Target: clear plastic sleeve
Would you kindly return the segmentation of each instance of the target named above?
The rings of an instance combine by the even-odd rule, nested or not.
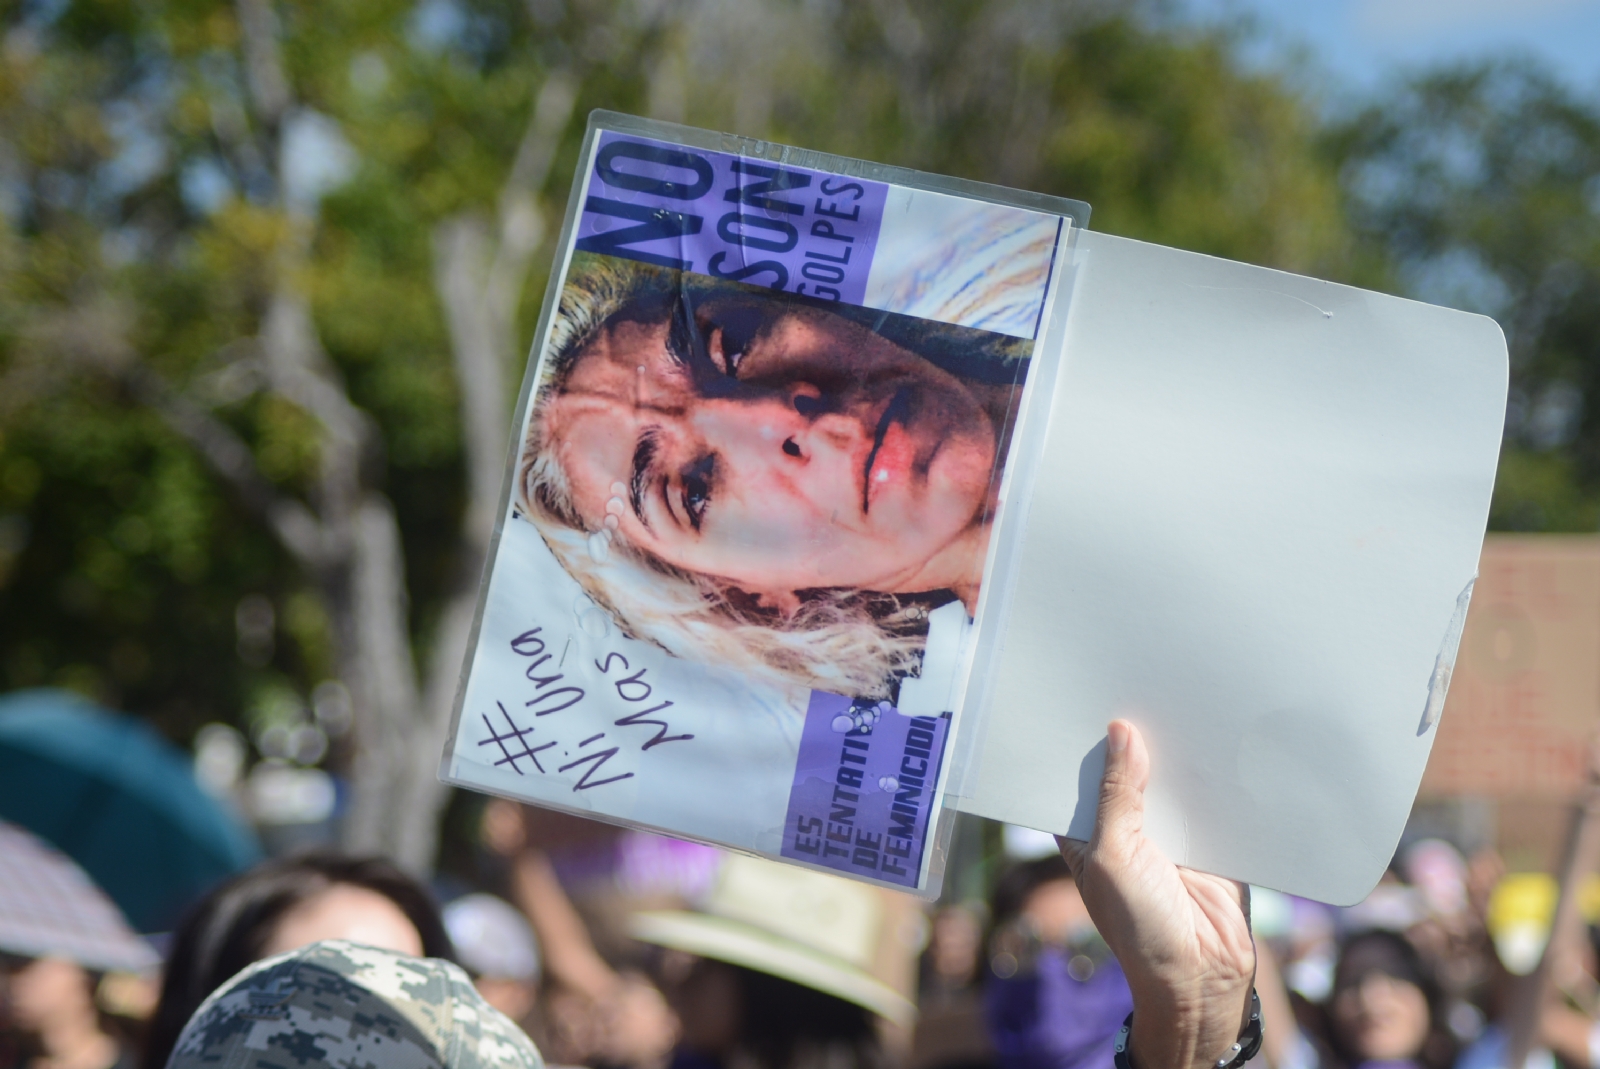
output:
[[[949,832],[940,800],[962,777],[972,668],[1016,577],[1004,540],[1028,486],[1061,350],[1076,234],[1088,221],[1088,205],[604,112],[591,115],[519,403],[504,495],[440,776],[457,786],[850,876],[928,896],[939,893]]]

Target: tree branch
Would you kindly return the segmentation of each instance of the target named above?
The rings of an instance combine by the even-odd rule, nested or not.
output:
[[[486,298],[495,317],[508,327],[514,319],[516,302],[525,280],[529,258],[543,240],[545,227],[536,202],[537,194],[547,180],[560,140],[570,120],[578,94],[574,79],[562,70],[548,75],[536,99],[535,107],[498,200],[499,220],[499,240],[488,278]]]
[[[437,835],[437,810],[422,814],[419,824],[410,824],[404,801],[410,788],[409,775],[419,748],[430,748],[433,762],[439,760],[420,712],[416,674],[411,652],[402,541],[394,509],[382,495],[369,492],[359,503],[353,518],[357,547],[352,559],[350,617],[354,626],[355,670],[364,701],[357,704],[357,748],[352,767],[352,802],[343,836],[346,847],[357,852],[382,852],[419,876],[428,872],[433,862]]]
[[[515,359],[515,314],[533,253],[544,238],[544,226],[535,193],[544,184],[576,100],[576,88],[570,76],[557,71],[545,80],[499,198],[498,239],[491,248],[486,226],[466,212],[441,222],[434,232],[434,283],[445,312],[461,396],[461,417],[469,483],[469,503],[463,523],[463,540],[472,547],[485,545],[499,505],[509,428],[504,369]]]
[[[246,64],[247,81],[256,115],[274,135],[291,103],[290,90],[282,65],[277,36],[277,19],[270,0],[236,0]]]
[[[356,451],[365,449],[376,433],[369,417],[350,401],[347,394],[333,379],[332,364],[322,348],[305,298],[284,282],[275,293],[261,328],[259,338],[272,388],[316,417],[339,448]]]
[[[434,232],[434,283],[445,312],[460,398],[460,415],[469,495],[462,523],[462,541],[473,548],[486,543],[496,510],[493,505],[501,490],[508,423],[503,383],[506,355],[485,299],[485,278],[488,273],[489,243],[482,220],[464,214],[442,222]]]
[[[466,212],[441,222],[434,232],[434,284],[445,313],[461,399],[461,421],[468,482],[468,498],[461,529],[462,558],[457,586],[444,605],[428,660],[422,720],[411,755],[413,768],[402,796],[401,823],[414,831],[400,847],[399,860],[410,867],[424,866],[432,859],[438,810],[446,792],[435,773],[453,710],[475,614],[478,576],[495,519],[503,506],[501,495],[510,430],[505,371],[515,358],[515,315],[532,256],[544,239],[545,226],[537,201],[576,101],[576,87],[569,75],[558,72],[545,79],[499,199],[498,232],[492,248],[489,228],[481,218]]]
[[[324,527],[303,503],[279,493],[260,473],[249,447],[223,422],[179,394],[158,373],[137,362],[123,369],[121,377],[135,397],[160,415],[175,432],[190,442],[218,475],[230,485],[242,503],[265,521],[283,547],[310,571],[317,571],[330,561]]]

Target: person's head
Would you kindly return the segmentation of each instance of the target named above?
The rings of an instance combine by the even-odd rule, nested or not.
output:
[[[1047,943],[1062,943],[1079,932],[1092,929],[1093,925],[1068,865],[1059,853],[1017,862],[1001,872],[991,896],[991,914],[996,927],[1022,920],[1038,938]]]
[[[886,1061],[878,1041],[876,1016],[860,1005],[768,973],[707,958],[694,959],[679,981],[668,986],[668,995],[682,1025],[681,1045],[696,1054],[761,1069],[875,1069]]]
[[[910,972],[910,958],[883,891],[842,878],[756,858],[728,856],[714,886],[697,911],[654,911],[635,914],[629,926],[636,939],[664,948],[664,989],[681,1021],[683,1047],[728,1062],[751,1058],[759,1069],[802,1069],[813,1064],[855,1069],[875,1065],[881,1054],[877,1044],[877,1017],[905,1027],[915,1021],[915,1005],[876,971],[892,972],[895,958]]]
[[[984,924],[979,911],[966,904],[957,904],[938,908],[930,918],[928,944],[923,957],[924,978],[922,986],[950,990],[962,988],[972,981],[982,956]]]
[[[65,1016],[87,1017],[92,1021],[95,1013],[90,974],[76,963],[60,956],[17,960],[15,966],[6,970],[3,1003],[11,1024],[23,1031],[38,1032],[48,1027],[52,1019]]]
[[[516,1025],[484,1001],[461,970],[450,963],[342,941],[323,941],[262,961],[241,972],[198,1007],[174,1045],[171,1069],[251,1069],[264,1064],[293,1064],[300,1069],[353,1069],[358,1066],[405,1066],[420,1069],[543,1069],[540,1053]]]
[[[116,1060],[128,1034],[102,1007],[99,995],[105,975],[92,967],[57,953],[31,958],[0,951],[0,1065],[109,1064]]]
[[[630,632],[682,655],[778,671],[787,681],[882,697],[893,675],[913,665],[919,644],[898,596],[945,590],[975,599],[991,513],[1006,402],[996,411],[994,388],[950,373],[880,330],[816,304],[622,261],[593,257],[574,263],[520,467],[519,503],[569,572]]]
[[[192,909],[175,932],[163,977],[161,997],[147,1034],[143,1064],[150,1069],[162,1067],[180,1030],[198,1005],[223,982],[250,963],[324,939],[344,939],[416,956],[453,958],[453,951],[437,906],[427,889],[390,863],[379,858],[351,858],[329,853],[311,853],[263,863],[218,887]]]
[[[1042,953],[1061,954],[1071,976],[1081,982],[1092,976],[1109,953],[1099,935],[1068,864],[1058,853],[1015,862],[1000,872],[991,895],[991,924],[985,940],[988,970],[984,977],[1004,981],[1020,976],[1031,976]]]
[[[776,606],[793,601],[802,590],[849,587],[893,592],[916,591],[930,561],[984,516],[997,433],[972,387],[860,324],[821,308],[741,295],[694,297],[681,293],[633,301],[609,317],[575,353],[557,390],[546,397],[540,413],[541,432],[567,478],[570,506],[588,531],[612,530],[614,540],[677,569],[714,578]]]
[[[79,964],[65,957],[47,956],[33,959],[13,958],[0,974],[0,1024],[26,1036],[48,1053],[51,1046],[101,1037],[99,1013],[94,1000],[94,980],[92,974]]]
[[[1413,1059],[1428,1064],[1448,1064],[1448,1052],[1439,1048],[1449,1042],[1440,1011],[1440,990],[1424,960],[1404,937],[1391,931],[1368,931],[1348,938],[1340,950],[1328,1003],[1329,1038],[1336,1052],[1352,1066],[1365,1061],[1398,1061]]]

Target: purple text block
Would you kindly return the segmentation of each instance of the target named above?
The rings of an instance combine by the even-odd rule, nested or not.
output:
[[[781,853],[784,857],[811,862],[845,873],[912,887],[918,884],[925,841],[936,811],[935,796],[949,721],[939,717],[905,717],[886,702],[871,705],[824,692],[812,690],[791,791]]]
[[[699,149],[611,132],[601,133],[580,217],[576,248],[859,306],[863,301],[880,230],[888,185],[764,160]]]

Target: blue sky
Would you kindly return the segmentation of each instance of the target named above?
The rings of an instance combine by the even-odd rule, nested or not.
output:
[[[1187,8],[1203,19],[1255,14],[1263,30],[1259,44],[1269,57],[1289,56],[1297,45],[1306,49],[1330,90],[1371,90],[1398,71],[1425,65],[1517,51],[1534,57],[1577,90],[1600,95],[1600,0],[1186,0]]]

